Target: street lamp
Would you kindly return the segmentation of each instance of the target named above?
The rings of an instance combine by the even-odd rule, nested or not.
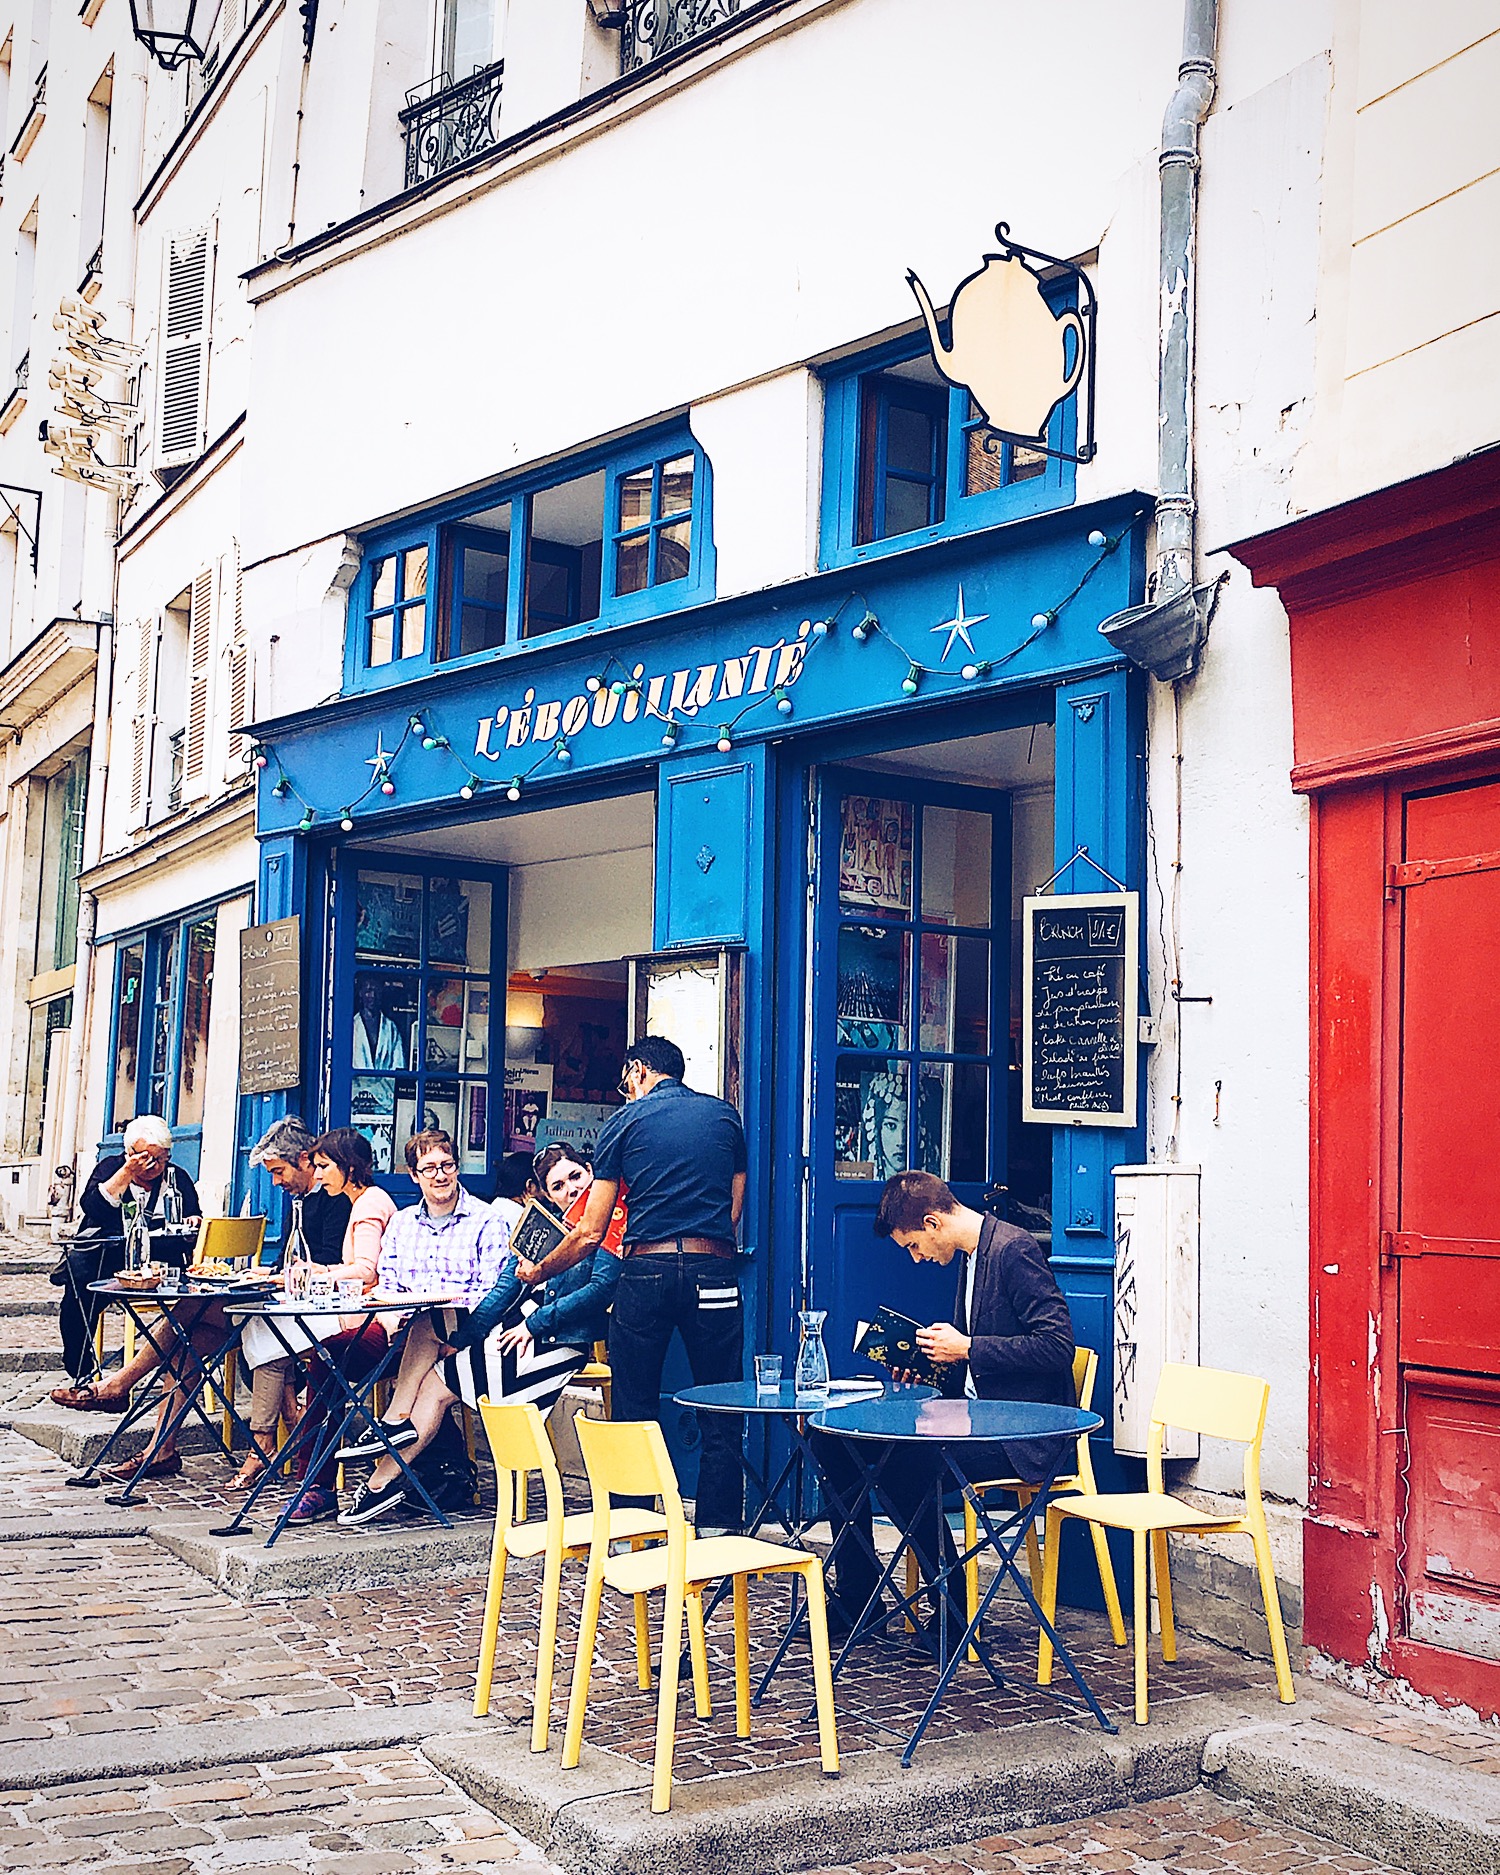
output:
[[[217,9],[211,0],[130,0],[133,34],[165,70],[173,71],[189,59],[202,60],[207,49],[206,42]]]

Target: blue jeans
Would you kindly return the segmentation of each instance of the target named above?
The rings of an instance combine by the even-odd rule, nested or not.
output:
[[[743,1309],[736,1263],[730,1258],[679,1252],[659,1252],[627,1257],[615,1291],[608,1338],[612,1383],[612,1416],[618,1420],[659,1419],[662,1370],[673,1328],[681,1334],[696,1385],[740,1381],[743,1367]],[[739,1529],[743,1519],[742,1418],[736,1414],[699,1414],[701,1441],[696,1516],[699,1525]]]

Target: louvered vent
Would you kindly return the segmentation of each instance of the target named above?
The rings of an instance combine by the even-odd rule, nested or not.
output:
[[[193,461],[203,445],[208,352],[212,246],[208,229],[169,242],[161,379],[161,416],[158,437],[158,461],[163,467]]]

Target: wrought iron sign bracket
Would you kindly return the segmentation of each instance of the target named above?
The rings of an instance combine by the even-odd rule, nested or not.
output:
[[[1000,429],[995,432],[1006,440],[1056,459],[1087,465],[1096,456],[1095,411],[1097,295],[1085,271],[1072,261],[1012,241],[1008,222],[1000,221],[995,230],[1003,260],[1018,256],[1023,262],[1034,261],[1070,280],[1077,290],[1077,314],[1085,333],[1085,358],[1082,389],[1085,409],[1080,413],[1083,438],[1076,452],[1054,449],[1036,439]]]

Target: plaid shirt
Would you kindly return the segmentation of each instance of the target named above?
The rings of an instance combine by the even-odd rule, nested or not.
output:
[[[460,1186],[455,1210],[444,1216],[430,1215],[425,1201],[396,1213],[385,1230],[379,1258],[379,1287],[392,1296],[407,1294],[443,1295],[471,1306],[492,1288],[509,1247],[510,1231],[504,1221]]]

